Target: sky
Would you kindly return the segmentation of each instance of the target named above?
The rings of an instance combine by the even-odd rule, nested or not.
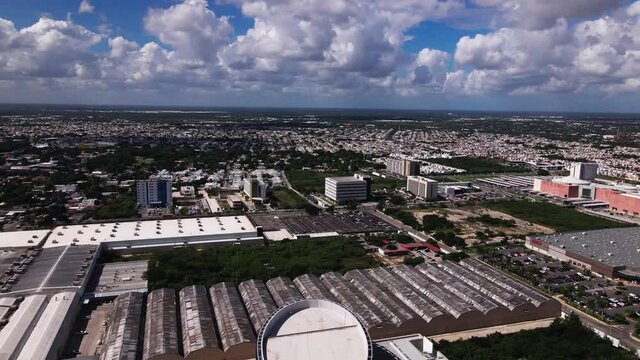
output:
[[[45,103],[50,104],[278,107],[318,107],[533,111],[640,112],[640,0],[235,0],[22,0],[0,2],[0,103]]]

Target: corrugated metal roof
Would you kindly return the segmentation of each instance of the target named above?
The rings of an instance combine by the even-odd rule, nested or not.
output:
[[[256,333],[258,333],[270,315],[277,310],[277,305],[276,305],[263,281],[259,280],[249,280],[239,284],[238,288]]]
[[[219,346],[215,331],[213,315],[212,314],[206,288],[200,285],[193,285],[184,288],[179,292],[180,304],[180,311],[184,356],[186,357],[192,352],[205,348],[218,349]]]
[[[380,267],[366,270],[371,276],[383,285],[397,297],[426,321],[428,322],[437,317],[445,314],[442,308],[426,297],[418,292],[409,284],[389,269]]]
[[[448,261],[446,261],[439,265],[440,268],[464,282],[471,287],[479,291],[502,305],[512,309],[525,303],[524,299],[512,293],[481,276],[455,263]]]
[[[439,306],[457,318],[468,312],[475,311],[479,311],[473,305],[468,303],[454,294],[448,291],[422,273],[418,271],[413,267],[405,265],[392,266],[390,269],[401,277],[421,293],[424,294],[432,300]]]
[[[513,279],[501,272],[486,265],[475,259],[464,259],[459,263],[463,266],[479,275],[483,276],[508,290],[526,298],[527,300],[537,306],[549,300],[550,298],[532,288],[526,286]]]
[[[303,296],[307,299],[315,299],[333,301],[338,301],[325,286],[316,275],[309,274],[305,274],[295,278],[293,281],[296,286]]]
[[[26,338],[29,334],[32,327],[35,323],[39,314],[45,303],[47,295],[32,295],[26,297],[22,302],[19,307],[9,319],[7,324],[0,332],[0,357],[4,356],[11,357],[19,352],[19,346]]]
[[[114,308],[109,321],[109,325],[100,359],[103,360],[136,360],[140,331],[141,319],[144,296],[142,293],[129,293],[118,296],[114,302]]]
[[[175,289],[158,289],[148,294],[144,337],[143,356],[143,360],[151,359],[156,356],[169,355],[179,355],[179,342],[177,325],[176,302]]]
[[[286,277],[278,277],[270,279],[265,283],[274,300],[279,307],[304,299],[302,295],[298,290],[290,279]]]
[[[69,322],[70,318],[68,313],[76,302],[76,292],[62,292],[52,296],[30,335],[21,350],[17,360],[42,360],[49,359],[57,355],[58,351],[63,344],[60,343],[61,336],[66,336],[66,333],[62,334],[61,331],[69,331],[61,328]]]
[[[386,290],[386,288],[376,281],[368,274],[363,270],[353,270],[346,273],[344,276],[347,279],[359,290],[377,307],[389,318],[391,322],[398,326],[407,321],[419,317],[410,308]]]
[[[221,283],[213,285],[210,289],[210,293],[216,321],[222,342],[223,350],[225,351],[234,346],[242,343],[255,342],[255,335],[239,294],[235,287],[229,283]]]
[[[415,268],[443,287],[472,304],[484,313],[502,306],[496,302],[492,300],[487,296],[462,282],[452,275],[433,265],[427,264],[421,264]]]
[[[335,297],[347,308],[359,316],[367,328],[374,327],[388,321],[384,314],[367,299],[365,295],[360,292],[346,279],[341,274],[334,272],[329,272],[320,276],[321,280]]]

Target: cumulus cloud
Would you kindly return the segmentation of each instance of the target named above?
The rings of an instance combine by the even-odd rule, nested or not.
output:
[[[619,1],[574,1],[474,0],[479,7],[495,10],[497,28],[487,33],[462,37],[451,54],[438,49],[426,48],[411,54],[405,50],[409,30],[424,21],[446,21],[464,10],[464,0],[306,0],[223,0],[239,7],[244,16],[254,20],[254,26],[236,38],[228,18],[216,14],[205,0],[184,0],[167,7],[148,9],[143,21],[145,31],[155,39],[147,43],[138,43],[99,29],[95,32],[72,22],[54,20],[44,17],[29,27],[17,29],[11,21],[0,19],[0,81],[38,82],[40,88],[76,82],[78,87],[108,90],[119,89],[152,91],[163,87],[244,93],[253,92],[315,96],[357,94],[425,96],[432,93],[463,94],[529,94],[549,92],[578,92],[590,87],[608,93],[640,91],[640,0],[625,6]],[[101,53],[94,48],[105,39],[109,49]]]
[[[82,0],[80,4],[78,9],[78,13],[82,14],[85,13],[94,13],[95,7],[91,4],[90,4],[89,0]]]

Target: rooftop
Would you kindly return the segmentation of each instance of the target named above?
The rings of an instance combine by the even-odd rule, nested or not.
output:
[[[571,232],[534,236],[534,238],[556,247],[561,247],[572,252],[613,267],[626,266],[632,268],[640,268],[640,227],[629,227],[625,228],[617,228],[578,232]]]
[[[50,230],[32,230],[30,231],[20,231],[4,232],[0,232],[0,249],[14,248],[25,247],[34,247],[39,245],[46,237]]]
[[[197,238],[215,235],[227,235],[233,237],[239,234],[256,234],[256,229],[246,216],[228,216],[224,217],[212,217],[177,219],[149,221],[138,221],[60,226],[55,228],[51,233],[44,247],[52,247],[72,244],[83,245],[89,244],[94,245],[101,243],[119,242],[145,240],[168,240],[180,238],[189,238],[193,241],[198,241]]]

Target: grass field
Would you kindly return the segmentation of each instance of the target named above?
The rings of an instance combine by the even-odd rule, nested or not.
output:
[[[293,191],[287,188],[276,188],[271,191],[271,200],[272,204],[278,208],[283,209],[302,209],[308,204],[306,200],[302,198],[297,194]]]
[[[502,173],[513,173],[528,172],[528,169],[520,167],[513,167],[504,165],[502,160],[498,159],[484,158],[457,157],[448,159],[445,158],[441,159],[429,159],[429,161],[443,165],[466,170],[468,174],[479,174]]]
[[[318,172],[307,170],[292,170],[285,173],[292,187],[303,194],[316,193],[324,193],[325,178],[333,176],[344,176],[345,174],[334,172]]]
[[[211,247],[203,249],[187,248],[178,248],[153,253],[150,258],[148,270],[146,274],[150,289],[166,287],[177,289],[194,284],[209,286],[222,281],[238,282],[250,279],[266,280],[278,276],[287,276],[291,278],[307,273],[319,275],[331,271],[344,272],[353,269],[375,267],[378,263],[363,250],[354,238],[343,237],[331,237],[333,238],[288,241],[267,245],[248,245]]]
[[[540,225],[548,227],[560,232],[572,231],[589,230],[629,226],[629,225],[615,221],[585,214],[574,209],[566,208],[546,202],[532,202],[524,200],[516,201],[504,201],[482,204],[487,208],[508,214],[520,219]]]

